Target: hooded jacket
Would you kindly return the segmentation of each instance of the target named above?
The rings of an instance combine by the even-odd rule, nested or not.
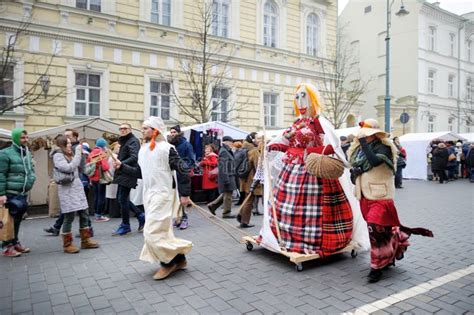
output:
[[[32,156],[27,147],[21,145],[20,142],[21,135],[25,129],[19,128],[12,129],[12,144],[11,146],[0,151],[0,196],[11,195],[26,195],[29,190],[31,190],[36,179],[32,157]]]

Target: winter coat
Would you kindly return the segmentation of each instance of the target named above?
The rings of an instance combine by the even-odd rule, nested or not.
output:
[[[433,171],[437,171],[446,170],[446,169],[448,162],[449,153],[447,148],[436,148],[433,150],[432,157],[432,169]]]
[[[455,167],[457,166],[457,162],[456,159],[450,161],[449,158],[449,157],[452,153],[455,157],[456,155],[456,148],[453,146],[451,146],[447,148],[448,150],[448,162],[447,166],[450,167]]]
[[[217,154],[213,153],[208,154],[210,155],[204,157],[202,161],[198,164],[203,168],[202,185],[202,189],[206,190],[210,189],[214,189],[218,187],[217,180],[217,178],[213,179],[209,179],[209,172],[218,166],[218,158]]]
[[[127,165],[131,167],[137,167],[138,163],[138,153],[140,149],[140,143],[138,139],[131,133],[127,135],[119,138],[120,149],[117,157],[119,161],[123,164]],[[113,183],[124,186],[130,188],[135,188],[137,185],[137,178],[123,173],[123,171],[121,168],[115,171]]]
[[[36,178],[31,152],[27,148],[20,145],[20,137],[23,129],[18,128],[13,130],[12,135],[12,145],[0,151],[0,196],[11,195],[26,195],[28,191],[32,188]]]
[[[68,160],[64,154],[60,149],[56,148],[49,154],[53,159],[53,165],[60,171],[66,173],[70,173],[74,172],[75,177],[73,183],[63,184],[64,185],[58,184],[58,195],[62,214],[63,213],[68,213],[88,209],[88,204],[82,183],[79,176],[79,165],[81,164],[82,156],[81,151],[76,151],[72,160]]]
[[[96,168],[94,174],[91,176],[89,178],[92,183],[96,183],[100,181],[100,168],[105,172],[109,170],[110,167],[108,162],[108,158],[104,154],[104,158],[96,163]],[[87,159],[87,163],[89,163],[93,157],[95,157],[99,155],[105,153],[105,150],[99,147],[95,147],[89,155]]]
[[[236,189],[237,189],[235,169],[235,164],[234,155],[231,149],[226,145],[224,143],[219,151],[218,169],[219,167],[218,182],[218,188],[220,193],[227,192],[231,192]]]
[[[466,160],[466,165],[470,168],[474,168],[474,145],[471,145],[471,146],[467,152],[465,160]]]
[[[259,149],[252,144],[248,142],[244,142],[242,149],[247,149],[247,153],[249,169],[249,175],[244,179],[240,179],[240,191],[242,192],[249,193],[255,174],[256,170],[258,166],[258,162],[261,152]],[[262,196],[262,188],[259,183],[254,191],[254,195],[258,196]]]
[[[175,147],[181,159],[185,161],[190,168],[194,167],[195,161],[195,154],[192,146],[186,139],[186,138],[181,135],[180,135],[173,139],[171,141],[171,145],[172,143]]]

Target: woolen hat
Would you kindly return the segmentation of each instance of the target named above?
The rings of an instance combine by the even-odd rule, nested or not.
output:
[[[222,140],[224,142],[228,141],[233,142],[234,140],[232,137],[228,136],[224,136]]]
[[[441,142],[441,143],[438,144],[438,148],[446,148],[446,144]]]
[[[98,138],[96,141],[96,146],[101,148],[105,148],[107,144],[106,140],[102,138]]]
[[[360,128],[357,134],[357,138],[362,138],[370,136],[375,135],[380,138],[389,137],[389,134],[380,129],[377,120],[373,119],[367,119],[359,123]]]

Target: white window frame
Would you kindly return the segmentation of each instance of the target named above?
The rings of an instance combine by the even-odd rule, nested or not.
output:
[[[231,22],[231,4],[229,0],[212,0],[210,4],[212,12],[211,31],[212,35],[225,38],[230,38],[231,28],[232,23]],[[226,14],[227,20],[225,24],[223,20],[225,10],[226,10]],[[217,9],[217,13],[216,15],[215,9]]]
[[[172,0],[154,0],[150,0],[151,6],[149,13],[150,15],[150,22],[155,23],[160,25],[171,26],[172,16]],[[168,3],[169,7],[169,24],[165,24],[163,20],[165,15],[163,9],[163,2],[165,2],[166,1]],[[152,15],[155,14],[158,16],[158,21],[152,21]],[[153,2],[157,2],[157,11],[153,11]]]
[[[436,70],[432,69],[430,69],[428,70],[427,83],[427,92],[430,94],[435,94],[436,92]],[[430,75],[433,74],[432,76]]]
[[[77,85],[77,79],[75,82],[74,88],[76,93],[76,97],[74,106],[75,116],[96,117],[100,117],[101,103],[101,95],[102,77],[100,73],[91,72],[75,71],[75,76],[81,74],[86,76],[86,85]],[[91,115],[89,108],[92,103],[97,104],[97,102],[90,102],[89,98],[91,91],[98,91],[99,97],[98,105],[99,107],[99,115]],[[90,76],[99,76],[99,87],[95,87],[88,84]],[[85,114],[83,115],[76,113],[76,109],[77,103],[84,104],[85,108]],[[84,90],[84,99],[82,100],[77,99],[77,90]]]
[[[91,67],[90,65],[68,64],[67,69],[67,90],[71,92],[67,94],[67,103],[66,116],[74,118],[95,117],[99,117],[109,119],[109,91],[110,77],[109,70],[104,67],[97,67],[99,66]],[[76,115],[75,112],[76,93],[75,76],[76,72],[95,74],[100,75],[101,84],[100,91],[100,116],[88,116]]]
[[[428,29],[428,50],[432,51],[436,51],[436,40],[437,30],[435,26],[430,26]]]
[[[321,31],[321,21],[319,17],[316,13],[312,12],[306,17],[306,26],[305,30],[306,34],[306,53],[309,55],[316,56],[320,55]],[[310,24],[310,18],[314,18],[316,19],[314,24]]]
[[[274,48],[278,47],[278,42],[279,38],[278,34],[279,30],[279,9],[277,4],[272,0],[266,0],[264,4],[263,19],[263,45],[269,47]],[[267,9],[268,8],[273,11],[268,13]],[[265,20],[268,20],[268,23],[265,23]]]
[[[103,12],[103,0],[93,0],[95,1],[99,1],[100,5],[100,9],[99,11],[91,9],[91,0],[81,0],[86,2],[86,8],[79,8],[77,5],[77,1],[79,0],[74,0],[76,8],[100,13]],[[107,1],[111,1],[109,0],[104,0]]]
[[[20,59],[12,59],[13,73],[13,106],[18,105],[21,100],[21,96],[24,90],[24,61]],[[8,119],[8,114],[16,113],[17,114],[24,114],[24,107],[16,107],[12,110],[6,111],[3,116]],[[2,120],[2,116],[0,116],[0,120]]]
[[[157,106],[155,107],[157,110],[157,115],[153,115],[159,117],[163,119],[163,121],[171,121],[172,119],[172,92],[173,84],[172,82],[160,79],[149,79],[149,86],[148,93],[147,98],[148,96],[149,105],[148,112],[151,117],[152,113],[151,112],[154,107],[151,100],[153,96],[157,96]],[[151,89],[152,83],[167,84],[169,85],[169,93],[167,94],[159,92],[152,92]],[[168,96],[169,98],[169,115],[168,119],[163,118],[162,96]]]
[[[434,132],[435,128],[435,118],[437,118],[433,115],[429,115],[431,116],[428,116],[428,132]]]
[[[280,96],[279,93],[271,92],[263,92],[263,97],[262,95],[263,101],[263,108],[264,112],[263,115],[265,127],[272,128],[277,128],[279,125],[280,108],[279,104],[279,100]],[[270,97],[270,99],[273,95],[275,98],[275,103],[270,103],[265,100],[266,96]],[[271,115],[270,112],[271,107],[275,107],[275,114]],[[274,124],[271,124],[271,120],[272,116],[274,117]]]
[[[264,14],[265,16],[264,8],[267,1],[270,1],[275,4],[278,12],[276,24],[277,24],[276,37],[276,48],[285,49],[287,44],[286,41],[287,35],[287,23],[286,19],[287,13],[287,0],[256,0],[257,4],[256,6],[257,28],[257,44],[270,48],[272,47],[264,45]]]
[[[171,5],[170,8],[170,27],[184,28],[184,1],[180,0],[179,1],[175,0],[170,0]],[[139,20],[149,22],[161,27],[166,27],[169,25],[159,24],[153,23],[151,20],[151,16],[152,4],[151,0],[139,0]],[[110,0],[114,3],[115,1]]]
[[[453,131],[454,121],[455,120],[454,117],[448,117],[448,131],[452,132]]]
[[[455,56],[456,46],[455,41],[456,43],[456,34],[452,33],[449,33],[449,52],[450,56],[454,57]]]
[[[210,92],[211,100],[210,104],[211,106],[211,110],[210,117],[211,121],[214,121],[229,122],[230,114],[230,103],[232,99],[231,95],[232,91],[229,87],[223,86],[216,86],[211,88]],[[223,100],[221,96],[216,98],[212,96],[215,89],[223,90],[227,90],[228,91],[227,102],[227,110],[225,111],[222,110],[222,100]],[[213,110],[214,105],[214,102],[219,102],[218,107],[214,108]],[[213,118],[213,115],[216,115],[216,119]],[[225,118],[225,120],[222,119],[223,115]]]
[[[454,97],[454,89],[455,75],[453,74],[449,74],[448,77],[448,87],[447,85],[448,91],[448,97]]]

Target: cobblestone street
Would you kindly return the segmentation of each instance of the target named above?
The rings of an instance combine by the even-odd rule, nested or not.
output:
[[[0,314],[7,314],[144,314],[148,313],[171,314],[237,314],[241,313],[258,314],[286,313],[337,314],[355,311],[359,308],[377,314],[432,314],[474,314],[474,280],[473,199],[474,185],[462,180],[443,185],[434,182],[406,181],[402,190],[397,190],[396,202],[401,222],[410,227],[422,226],[433,230],[435,238],[411,237],[411,244],[403,260],[385,274],[383,279],[375,284],[367,283],[366,276],[369,270],[369,254],[363,251],[353,260],[349,254],[336,255],[324,260],[305,263],[304,272],[296,272],[293,264],[284,257],[257,247],[250,252],[221,229],[208,221],[196,211],[191,212],[189,229],[175,232],[180,237],[194,241],[194,248],[188,256],[188,268],[163,281],[153,281],[152,276],[158,267],[137,260],[144,240],[137,231],[126,237],[112,237],[111,233],[119,223],[119,218],[106,223],[93,223],[96,237],[102,247],[96,250],[82,250],[78,255],[63,254],[60,237],[45,236],[43,229],[53,223],[53,219],[34,219],[23,222],[20,238],[33,252],[15,258],[0,257]],[[248,232],[257,233],[262,217],[253,217],[251,221],[259,226]],[[446,276],[443,281],[430,281],[463,269],[463,273]],[[132,228],[136,231],[136,221],[132,221]],[[409,289],[419,285],[425,289]],[[397,298],[384,299],[398,293]],[[236,220],[228,220],[232,224],[237,225]],[[78,225],[76,217],[74,230]]]

